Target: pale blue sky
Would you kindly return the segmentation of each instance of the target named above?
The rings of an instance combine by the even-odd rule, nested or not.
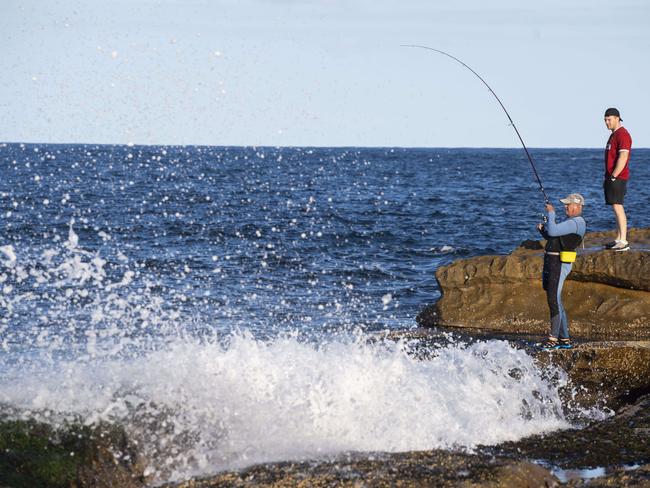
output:
[[[519,142],[497,103],[474,75],[448,58],[428,51],[402,48],[399,44],[422,44],[448,51],[479,71],[504,102],[529,147],[602,147],[608,135],[601,118],[606,107],[618,106],[637,147],[650,147],[650,3],[646,0],[553,0],[529,2],[518,0],[402,1],[380,0],[238,0],[0,0],[0,42],[3,68],[0,72],[0,141],[165,144],[318,146],[519,147]]]

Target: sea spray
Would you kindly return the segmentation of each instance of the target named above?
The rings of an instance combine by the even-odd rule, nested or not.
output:
[[[62,426],[71,421],[91,426],[105,421],[120,426],[138,446],[147,466],[147,475],[156,480],[175,480],[261,462],[322,457],[346,451],[402,451],[437,448],[470,448],[569,426],[558,393],[567,377],[557,370],[553,379],[537,367],[532,357],[503,341],[467,343],[450,341],[437,346],[385,339],[358,328],[352,332],[302,334],[291,330],[272,337],[255,335],[249,331],[203,334],[191,333],[186,316],[159,295],[159,282],[118,251],[109,256],[83,248],[70,222],[67,241],[60,246],[33,251],[5,249],[3,280],[9,288],[0,303],[6,311],[0,392],[0,401],[12,415]],[[31,309],[39,310],[39,322],[30,325]],[[203,330],[212,330],[209,317],[201,316]]]
[[[400,451],[485,445],[570,426],[564,416],[556,385],[546,380],[530,356],[502,341],[481,342],[470,345],[459,343],[440,348],[430,360],[417,359],[398,341],[372,341],[360,336],[314,343],[287,336],[264,342],[245,332],[221,341],[202,342],[185,340],[129,360],[102,358],[91,361],[61,361],[54,367],[32,368],[27,376],[21,370],[7,371],[0,387],[1,400],[31,417],[50,422],[72,420],[93,424],[104,420],[121,425],[138,444],[149,464],[148,473],[156,478],[174,480],[262,462],[320,457],[345,451]]]
[[[0,262],[0,343],[6,354],[0,357],[0,363],[17,361],[27,368],[33,356],[39,357],[41,361],[46,357],[71,356],[80,359],[119,355],[139,354],[147,348],[155,348],[169,336],[177,337],[182,334],[179,311],[169,299],[183,293],[173,291],[166,297],[160,293],[160,278],[151,273],[141,271],[137,263],[130,263],[119,250],[102,254],[99,250],[91,251],[80,246],[78,237],[73,228],[74,220],[69,223],[68,240],[56,246],[44,246],[14,250],[13,246],[5,246],[0,250],[10,259]]]

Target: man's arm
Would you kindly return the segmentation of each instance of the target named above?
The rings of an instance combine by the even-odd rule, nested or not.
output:
[[[629,154],[629,150],[625,149],[619,150],[617,160],[611,175],[615,178],[623,171],[628,160]]]
[[[545,225],[546,231],[549,236],[554,237],[566,235],[568,234],[579,233],[578,225],[575,221],[571,219],[564,221],[559,224],[555,222],[555,211],[549,211],[548,213],[549,217],[547,222]]]

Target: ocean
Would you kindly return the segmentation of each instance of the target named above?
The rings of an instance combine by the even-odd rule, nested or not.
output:
[[[6,415],[58,424],[73,420],[90,425],[103,420],[124,426],[146,454],[149,475],[161,482],[264,462],[324,457],[347,451],[400,451],[437,448],[471,448],[571,426],[580,415],[603,415],[599,412],[576,412],[562,402],[558,391],[566,379],[561,373],[541,370],[526,352],[500,340],[466,341],[447,333],[423,356],[414,341],[387,339],[388,333],[414,329],[416,313],[440,297],[434,270],[459,258],[488,254],[506,254],[525,239],[535,239],[545,202],[522,149],[302,148],[0,144],[0,403]],[[545,189],[563,215],[558,199],[574,191],[585,195],[588,231],[614,229],[614,217],[602,199],[603,149],[532,149]],[[630,227],[649,226],[650,149],[633,150],[626,208]]]

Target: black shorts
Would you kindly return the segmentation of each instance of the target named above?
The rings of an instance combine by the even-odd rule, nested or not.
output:
[[[623,205],[624,201],[624,197],[626,193],[626,188],[627,180],[617,179],[612,182],[610,178],[606,178],[603,186],[604,190],[606,205],[619,204]]]

